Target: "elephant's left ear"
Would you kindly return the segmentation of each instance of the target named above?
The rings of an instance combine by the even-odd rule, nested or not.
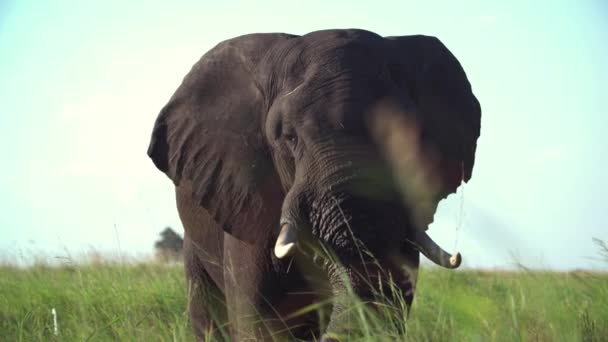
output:
[[[268,33],[241,36],[220,43],[205,54],[192,68],[167,104],[158,115],[153,131],[148,152],[156,167],[166,174],[178,186],[187,187],[196,202],[209,212],[220,226],[238,238],[247,239],[256,230],[252,223],[260,212],[268,209],[277,196],[271,193],[276,176],[262,130],[266,103],[264,91],[259,82],[259,76],[265,72],[259,68],[267,52],[279,43],[294,37],[289,35]]]
[[[435,37],[417,35],[413,36],[387,37],[386,42],[388,46],[388,67],[391,79],[412,101],[415,107],[416,120],[420,125],[421,144],[428,151],[433,151],[435,168],[438,171],[440,182],[437,196],[444,198],[451,193],[455,193],[462,181],[468,181],[472,176],[477,140],[480,135],[481,108],[478,101],[472,92],[471,86],[461,65],[452,53]]]

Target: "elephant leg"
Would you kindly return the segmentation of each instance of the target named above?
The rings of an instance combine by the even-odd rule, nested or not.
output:
[[[218,323],[226,321],[225,297],[206,271],[191,241],[186,234],[184,242],[184,264],[187,284],[188,304],[188,308],[191,319],[192,328],[197,341],[203,341],[211,339],[216,340],[224,333],[218,329]]]
[[[224,241],[224,277],[225,291],[232,338],[236,341],[281,341],[286,339],[277,332],[285,329],[285,327],[277,316],[277,305],[283,293],[280,280],[274,269],[271,257],[271,249],[265,245],[268,239],[260,238],[260,245],[254,245],[246,243],[226,234]]]

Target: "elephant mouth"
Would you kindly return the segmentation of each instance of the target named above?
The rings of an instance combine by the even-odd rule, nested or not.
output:
[[[458,268],[462,261],[462,255],[458,252],[451,254],[442,249],[426,232],[416,232],[413,238],[405,240],[431,261],[440,266],[451,269]],[[288,222],[284,222],[281,227],[281,230],[275,244],[274,251],[276,257],[282,259],[291,256],[296,252],[298,245],[298,239],[297,228],[292,224]]]

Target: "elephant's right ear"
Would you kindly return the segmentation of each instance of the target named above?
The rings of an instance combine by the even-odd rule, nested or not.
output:
[[[161,110],[154,127],[148,152],[156,167],[165,173],[177,186],[186,185],[191,188],[193,197],[214,216],[215,220],[227,231],[238,237],[248,233],[240,230],[246,229],[243,220],[252,218],[264,205],[263,187],[276,176],[262,130],[263,111],[266,106],[263,91],[256,79],[260,71],[258,67],[265,54],[276,44],[294,36],[282,34],[253,34],[235,38],[221,43],[205,54],[192,68],[166,106]]]

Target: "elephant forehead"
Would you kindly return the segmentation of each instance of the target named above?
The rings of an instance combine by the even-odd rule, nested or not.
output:
[[[280,98],[278,107],[288,117],[298,124],[315,123],[322,126],[326,124],[331,128],[338,130],[348,130],[352,128],[360,128],[367,113],[383,98],[387,95],[385,86],[378,80],[358,78],[353,75],[342,79],[334,79],[320,78],[308,80],[296,86]]]
[[[270,74],[269,80],[271,87],[276,87],[281,96],[288,94],[306,80],[322,77],[333,78],[346,73],[355,73],[361,75],[373,76],[382,73],[386,57],[384,45],[381,37],[355,34],[349,30],[332,30],[319,32],[288,40],[277,46],[268,52],[261,69]]]

